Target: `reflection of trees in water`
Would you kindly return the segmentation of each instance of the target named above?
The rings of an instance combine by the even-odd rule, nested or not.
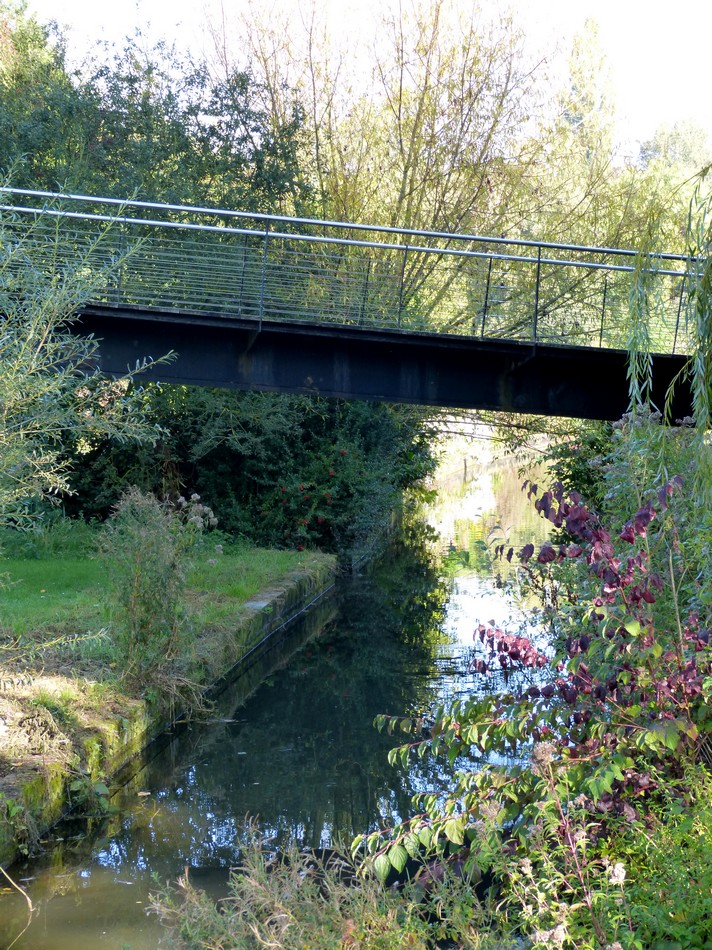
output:
[[[524,479],[521,465],[510,460],[470,464],[466,479],[450,480],[445,491],[439,491],[435,511],[436,517],[445,510],[444,533],[440,541],[446,568],[451,575],[472,571],[492,576],[497,587],[517,588],[518,553],[526,543],[540,544],[549,536],[551,527],[538,513],[522,487]],[[532,461],[526,466],[527,478],[547,486],[549,478],[543,465]],[[506,557],[511,550],[510,561]]]
[[[155,785],[165,785],[119,832],[99,858],[104,865],[166,866],[160,852],[170,852],[172,866],[235,863],[241,841],[248,835],[246,816],[257,816],[265,835],[284,843],[288,837],[312,846],[371,829],[390,818],[408,815],[411,795],[428,780],[440,785],[439,767],[433,762],[410,774],[388,765],[387,751],[403,737],[382,735],[372,725],[377,713],[404,714],[430,707],[436,695],[437,658],[448,588],[417,532],[369,576],[345,579],[338,594],[339,615],[267,680],[243,706],[221,710],[227,721],[193,727],[162,761],[151,767]],[[172,785],[166,788],[166,769]]]

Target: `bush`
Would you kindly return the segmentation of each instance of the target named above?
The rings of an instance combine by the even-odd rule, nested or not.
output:
[[[381,725],[411,734],[416,740],[389,755],[405,764],[413,753],[446,756],[452,765],[460,756],[485,757],[482,769],[458,771],[448,796],[422,795],[415,801],[420,816],[386,836],[376,833],[363,841],[379,867],[396,866],[412,841],[427,842],[438,852],[455,845],[462,849],[465,866],[491,869],[501,884],[500,907],[510,923],[536,947],[631,948],[712,946],[712,923],[706,910],[690,914],[684,894],[708,882],[707,859],[712,850],[712,816],[707,802],[710,780],[705,769],[712,731],[712,636],[699,610],[699,590],[684,581],[686,535],[680,530],[682,479],[675,477],[645,499],[615,537],[576,495],[566,497],[561,485],[536,497],[536,509],[574,542],[525,546],[519,557],[532,578],[550,577],[538,586],[552,588],[560,566],[578,564],[589,577],[552,603],[558,615],[558,651],[546,657],[530,639],[481,624],[475,634],[474,669],[484,675],[498,671],[511,690],[459,701],[437,712],[432,722],[380,718]],[[526,670],[538,670],[537,678],[526,678]],[[671,883],[665,885],[667,861]]]
[[[114,638],[124,667],[123,674],[129,677],[143,676],[176,654],[179,638],[182,613],[181,605],[184,580],[182,558],[184,544],[176,517],[170,508],[155,498],[131,487],[124,493],[103,530],[99,546],[110,577],[110,601],[113,608]]]
[[[278,856],[265,851],[255,840],[243,856],[241,866],[230,877],[230,895],[218,905],[191,885],[188,873],[177,888],[165,890],[152,899],[152,907],[168,928],[168,946],[185,950],[219,947],[223,950],[258,950],[267,946],[279,950],[402,950],[428,950],[435,946],[456,946],[482,950],[511,947],[511,942],[502,942],[479,928],[484,913],[466,883],[456,880],[433,882],[428,894],[416,884],[388,890],[345,855],[330,849],[300,852],[295,849]]]

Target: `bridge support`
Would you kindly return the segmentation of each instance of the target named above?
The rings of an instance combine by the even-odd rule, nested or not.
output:
[[[75,327],[80,332],[93,333],[100,341],[101,370],[119,375],[147,356],[156,358],[173,349],[179,355],[174,362],[153,368],[146,377],[170,383],[248,390],[275,391],[368,400],[545,415],[615,420],[627,410],[628,398],[625,352],[590,347],[561,347],[463,337],[288,322],[256,322],[237,318],[180,315],[176,313],[88,306]],[[680,356],[655,356],[653,401],[662,408],[667,387],[684,362]],[[689,390],[677,394],[673,413],[676,417],[690,414]]]

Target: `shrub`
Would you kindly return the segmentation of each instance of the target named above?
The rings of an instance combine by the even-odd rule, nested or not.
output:
[[[390,753],[405,764],[412,753],[447,756],[452,764],[462,756],[484,756],[488,765],[458,772],[447,798],[427,794],[417,798],[418,816],[389,834],[368,835],[364,843],[378,866],[397,865],[414,836],[441,852],[453,845],[462,848],[465,866],[492,869],[501,884],[501,909],[535,947],[652,947],[656,945],[707,946],[712,937],[712,926],[706,913],[690,915],[684,905],[684,890],[708,879],[704,856],[712,847],[712,826],[702,790],[711,785],[705,769],[712,723],[712,637],[700,614],[681,595],[685,570],[675,500],[683,485],[676,477],[662,485],[613,536],[575,493],[567,499],[561,485],[535,498],[538,511],[573,540],[563,544],[526,545],[519,556],[533,576],[553,575],[559,565],[577,563],[587,568],[588,582],[578,581],[578,596],[556,599],[560,637],[557,655],[546,657],[528,638],[483,625],[474,634],[479,647],[472,667],[484,676],[499,670],[511,690],[461,701],[437,712],[423,739],[421,721],[380,718],[380,725],[404,730],[416,740]],[[661,895],[664,859],[655,839],[674,843],[679,850],[670,858],[671,889]],[[539,670],[537,681],[515,679],[527,670]]]
[[[283,950],[306,948],[313,950],[427,950],[434,946],[457,946],[483,950],[511,947],[511,942],[504,942],[477,928],[483,916],[477,900],[463,881],[434,882],[427,899],[418,885],[407,885],[401,889],[384,889],[377,880],[352,863],[348,856],[333,850],[298,852],[294,847],[280,857],[266,851],[255,841],[242,856],[241,866],[230,875],[230,895],[218,905],[191,885],[189,874],[180,880],[178,888],[168,889],[152,899],[152,906],[168,929],[168,946],[179,948],[219,947],[223,950],[249,950],[267,947]]]
[[[182,612],[181,605],[184,577],[182,559],[183,543],[179,526],[171,509],[151,495],[145,494],[136,488],[130,488],[122,496],[101,535],[99,547],[110,577],[110,600],[113,610],[114,638],[124,667],[123,674],[131,678],[146,674],[175,654],[178,642]]]

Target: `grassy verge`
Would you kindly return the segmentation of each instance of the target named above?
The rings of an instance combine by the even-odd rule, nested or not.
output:
[[[133,756],[163,727],[176,703],[199,702],[202,690],[228,671],[255,643],[327,584],[334,570],[333,558],[313,552],[270,551],[237,546],[205,544],[186,560],[180,608],[180,634],[175,652],[151,676],[127,678],[115,635],[117,619],[111,614],[107,566],[88,555],[94,548],[93,531],[78,526],[75,534],[63,524],[59,537],[0,537],[7,556],[0,561],[4,582],[0,590],[0,867],[31,847],[38,837],[71,805],[100,812],[108,804],[110,776]]]
[[[62,633],[68,636],[93,632],[111,623],[105,595],[106,573],[100,562],[90,558],[32,559],[13,557],[0,560],[0,572],[6,575],[7,586],[0,590],[0,634],[13,638],[20,636],[42,645],[48,632]],[[310,552],[258,549],[238,546],[230,548],[217,559],[204,558],[192,564],[187,573],[185,596],[191,625],[198,627],[232,626],[246,604],[293,572],[303,571],[313,565],[332,562],[331,558]]]

